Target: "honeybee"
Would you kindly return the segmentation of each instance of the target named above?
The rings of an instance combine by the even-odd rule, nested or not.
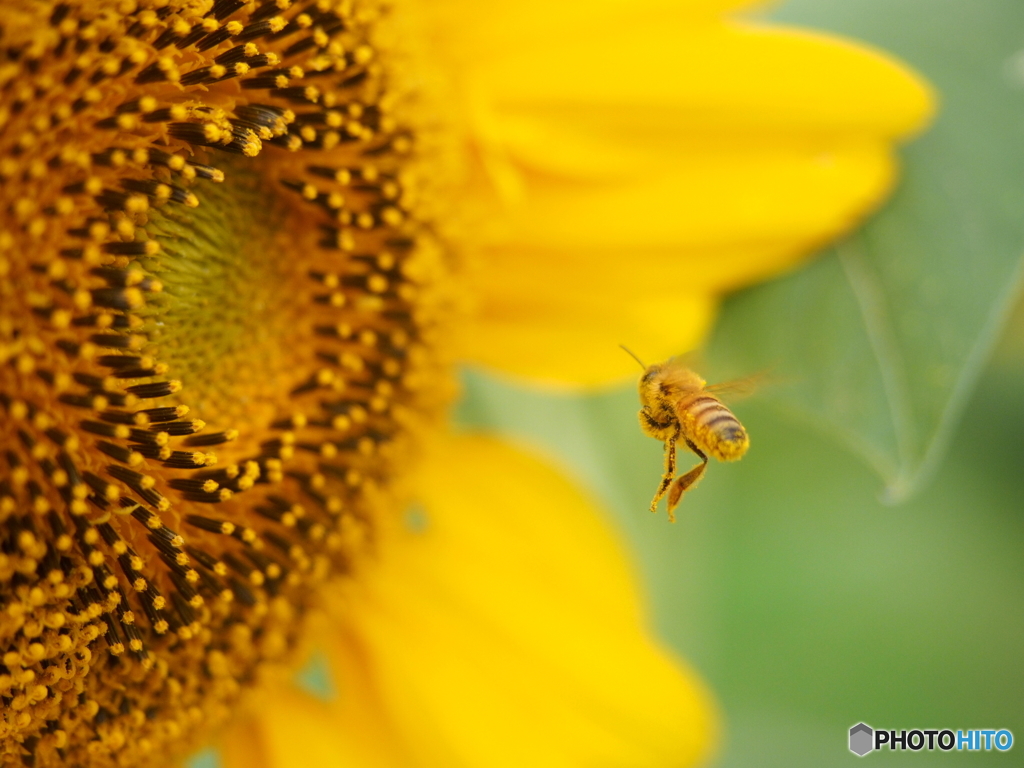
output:
[[[722,390],[729,385],[707,386],[706,381],[675,358],[646,367],[628,348],[629,353],[645,368],[638,385],[641,408],[638,415],[641,428],[645,434],[664,442],[665,454],[664,473],[650,508],[654,513],[659,501],[668,492],[668,513],[670,521],[675,522],[674,511],[684,493],[703,477],[710,455],[720,461],[736,461],[744,455],[749,446],[749,436],[740,422],[713,392]],[[681,441],[700,458],[702,462],[676,479],[677,445]]]

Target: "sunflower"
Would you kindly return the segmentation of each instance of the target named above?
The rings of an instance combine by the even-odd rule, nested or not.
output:
[[[487,438],[443,434],[455,358],[540,380],[592,384],[619,378],[622,361],[607,350],[627,338],[653,358],[697,343],[722,292],[779,271],[861,218],[893,183],[892,143],[926,118],[931,98],[915,77],[880,55],[827,38],[726,19],[737,3],[571,6],[283,0],[5,0],[0,39],[0,689],[4,761],[29,765],[138,766],[172,761],[203,743],[248,701],[248,714],[227,736],[226,760],[242,765],[351,760],[365,765],[695,764],[713,742],[713,712],[701,685],[650,637],[626,559],[588,500],[541,462]],[[329,623],[337,697],[319,703],[277,682],[302,653],[308,627]]]

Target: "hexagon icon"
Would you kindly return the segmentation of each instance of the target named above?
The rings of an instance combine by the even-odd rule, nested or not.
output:
[[[849,729],[849,747],[850,751],[859,756],[864,756],[873,750],[873,729],[869,726],[863,723],[859,723]]]

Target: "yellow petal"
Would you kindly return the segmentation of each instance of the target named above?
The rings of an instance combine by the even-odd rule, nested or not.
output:
[[[495,245],[509,255],[544,249],[618,251],[620,260],[630,260],[630,249],[673,248],[705,249],[743,243],[788,242],[793,250],[837,233],[853,223],[890,188],[893,175],[892,159],[887,145],[877,140],[837,138],[833,141],[775,142],[735,139],[700,140],[680,136],[681,146],[673,153],[665,152],[662,169],[647,176],[585,185],[547,181],[527,184],[525,198],[506,213],[507,233]]]
[[[232,721],[232,725],[221,741],[220,752],[224,768],[399,768],[413,764],[411,758],[398,752],[400,740],[389,730],[390,725],[377,704],[374,691],[368,688],[366,670],[360,667],[361,659],[348,655],[336,657],[348,686],[341,698],[326,700],[313,696],[289,683],[270,683],[249,699],[245,712]]]
[[[931,91],[920,79],[882,54],[825,35],[699,17],[684,9],[667,18],[643,16],[622,27],[565,36],[559,45],[511,49],[472,69],[467,85],[483,169],[476,197],[493,194],[497,212],[483,241],[475,286],[481,319],[466,335],[466,358],[524,376],[537,376],[536,356],[496,355],[494,338],[509,339],[509,326],[533,315],[545,318],[516,333],[518,349],[535,349],[555,340],[593,335],[592,343],[576,342],[586,353],[621,342],[661,349],[663,338],[625,339],[605,336],[617,313],[622,327],[637,327],[631,319],[654,299],[713,304],[723,292],[772,276],[858,223],[891,188],[894,177],[893,141],[922,125],[934,109]],[[545,366],[543,375],[579,384],[621,378],[612,371],[592,372],[569,353],[559,371]],[[669,353],[679,353],[697,341],[706,323],[706,312],[679,334]],[[651,326],[663,331],[681,318],[669,314]],[[604,307],[604,322],[591,323],[593,306]]]
[[[476,0],[431,0],[420,7],[436,37],[436,54],[455,62],[468,61],[477,64],[492,59],[549,46],[556,47],[576,35],[591,36],[595,30],[620,29],[645,19],[663,20],[716,18],[726,13],[765,4],[766,0],[591,0],[583,9],[580,4],[572,2],[553,3],[548,0],[528,0],[481,3]],[[451,74],[457,77],[465,73],[456,66]]]
[[[564,387],[567,383],[594,387],[637,376],[636,364],[622,352],[620,344],[634,349],[644,359],[659,360],[696,346],[713,320],[715,303],[710,295],[651,291],[631,301],[623,301],[614,287],[606,292],[588,294],[608,297],[605,301],[589,304],[578,294],[572,302],[572,321],[567,323],[564,301],[539,301],[533,303],[519,302],[501,303],[502,296],[488,304],[478,321],[460,328],[460,345],[473,351],[471,362],[554,388]]]
[[[550,111],[555,117],[603,105],[608,111],[593,125],[579,126],[584,130],[624,132],[623,138],[671,127],[725,128],[776,127],[806,132],[819,129],[859,132],[892,138],[920,128],[933,109],[931,89],[892,57],[837,37],[794,29],[733,21],[711,22],[679,14],[672,19],[643,17],[625,28],[608,28],[593,36],[566,35],[561,45],[539,50],[516,48],[515,52],[474,69],[470,75],[501,115]],[[641,109],[640,115],[611,111],[612,107]],[[652,116],[673,120],[675,127],[647,120]]]
[[[236,720],[224,740],[221,751],[224,768],[297,768],[301,765],[331,765],[332,739],[332,724],[328,708],[308,695],[287,687],[274,690],[274,696],[264,699],[257,716]],[[315,760],[311,764],[301,760]]]
[[[347,697],[350,702],[358,700],[363,706],[357,708],[320,700],[289,685],[280,685],[263,690],[258,700],[251,702],[245,715],[236,719],[222,742],[220,751],[224,768],[397,768],[409,763],[395,751],[393,742],[384,731],[385,723],[370,706],[371,698],[366,691]]]
[[[347,595],[348,630],[335,649],[338,691],[358,697],[369,691],[412,766],[485,766],[691,766],[705,759],[715,735],[711,709],[703,686],[649,635],[634,577],[613,533],[579,491],[542,462],[495,441],[467,437],[452,440],[432,453],[419,480],[426,525],[392,532],[381,541],[379,562],[360,573]],[[341,719],[338,730],[351,727]]]

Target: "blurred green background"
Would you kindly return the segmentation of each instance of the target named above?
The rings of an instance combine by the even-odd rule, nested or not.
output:
[[[847,729],[859,721],[886,728],[1010,728],[1019,742],[1007,753],[878,752],[867,758],[877,765],[1023,764],[1024,699],[1024,314],[1007,321],[1019,294],[1024,235],[1024,6],[1019,0],[796,0],[773,10],[769,19],[844,34],[894,53],[924,74],[940,91],[940,115],[931,130],[904,151],[904,179],[892,200],[866,227],[799,272],[729,298],[706,355],[710,380],[721,380],[768,368],[776,382],[734,408],[752,435],[752,449],[740,464],[711,466],[699,488],[685,497],[676,526],[646,509],[661,472],[661,444],[642,436],[636,421],[637,399],[633,387],[576,398],[530,391],[475,371],[467,372],[459,420],[466,426],[495,429],[539,448],[600,497],[632,544],[651,595],[656,626],[666,641],[700,670],[718,695],[727,722],[722,768],[845,765],[860,760],[847,751]],[[617,349],[612,339],[608,353],[622,356],[625,375],[636,365]]]

